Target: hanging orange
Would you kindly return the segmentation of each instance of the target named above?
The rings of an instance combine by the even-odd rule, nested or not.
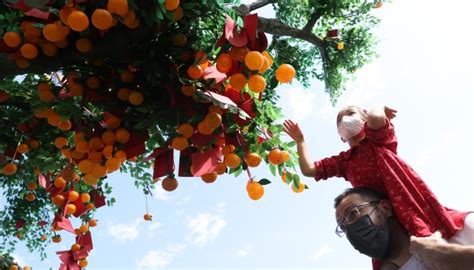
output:
[[[246,67],[250,69],[251,70],[259,70],[262,66],[264,62],[264,58],[260,52],[256,51],[252,51],[248,53],[247,53],[244,60],[245,62]]]
[[[43,28],[42,32],[44,37],[48,40],[52,42],[57,42],[63,39],[63,35],[62,35],[60,27],[58,25],[51,23],[50,24],[46,24]]]
[[[92,44],[90,40],[86,38],[81,38],[77,40],[75,45],[76,45],[77,50],[83,53],[87,53],[91,51],[92,47]]]
[[[89,25],[89,20],[87,16],[84,12],[75,10],[76,11],[71,12],[69,16],[68,17],[68,24],[71,29],[77,32],[81,32],[87,29]]]
[[[281,83],[287,83],[291,81],[295,76],[296,72],[292,65],[286,64],[281,64],[276,71],[275,76],[276,74],[276,79]]]
[[[192,137],[193,133],[194,133],[194,129],[192,125],[186,123],[181,125],[178,128],[178,133],[182,135],[186,138],[188,138]]]
[[[202,75],[203,73],[203,69],[198,65],[192,65],[194,66],[190,66],[187,70],[187,73],[190,78],[194,80],[198,80]]]
[[[260,75],[256,74],[251,76],[250,77],[248,83],[249,89],[254,92],[256,93],[260,93],[264,91],[266,87],[266,81],[264,77]]]
[[[233,88],[240,91],[241,90],[244,88],[247,82],[246,78],[243,74],[239,73],[234,73],[230,78],[230,84],[232,87]]]
[[[92,22],[92,23],[97,29],[102,30],[107,30],[111,27],[112,27],[113,22],[113,18],[111,14],[108,10],[104,9],[96,9],[93,13],[91,18]]]
[[[219,56],[216,60],[216,66],[217,70],[223,73],[226,73],[230,71],[232,67],[233,63],[233,61],[231,55],[227,53],[223,53],[219,55]]]
[[[165,6],[166,10],[170,11],[174,10],[179,6],[180,2],[179,0],[165,0]]]
[[[5,44],[9,47],[14,48],[18,47],[21,43],[21,39],[19,34],[15,32],[6,32],[3,36],[3,40]]]
[[[107,9],[110,13],[114,13],[119,15],[121,16],[125,16],[129,10],[128,1],[126,0],[109,0],[107,4]]]
[[[21,46],[20,51],[23,57],[27,58],[28,59],[33,59],[37,57],[38,53],[36,46],[30,43],[26,43]]]

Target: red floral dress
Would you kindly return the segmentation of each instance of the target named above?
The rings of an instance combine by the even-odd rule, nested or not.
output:
[[[447,239],[463,228],[465,216],[469,213],[456,211],[442,206],[433,193],[414,170],[397,155],[397,138],[392,124],[388,119],[386,125],[378,130],[372,130],[365,125],[366,138],[358,145],[338,155],[323,159],[315,162],[316,168],[316,181],[333,177],[342,177],[351,183],[353,187],[361,187],[370,188],[387,194],[393,206],[394,211],[399,221],[408,231],[410,235],[419,236],[428,236],[438,230],[442,233],[443,237]]]

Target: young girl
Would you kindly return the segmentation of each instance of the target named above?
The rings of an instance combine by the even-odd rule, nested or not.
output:
[[[420,237],[430,235],[436,231],[440,231],[447,240],[463,227],[467,213],[455,211],[442,206],[432,192],[412,168],[397,155],[397,140],[391,120],[396,116],[396,111],[387,107],[375,108],[369,112],[354,106],[348,106],[340,111],[337,116],[337,124],[338,132],[344,142],[349,143],[350,149],[335,156],[330,157],[311,163],[303,134],[298,125],[290,120],[284,121],[284,130],[292,139],[296,141],[300,168],[303,175],[314,177],[316,181],[323,180],[333,177],[342,177],[351,183],[353,187],[364,187],[371,188],[388,195],[399,221],[408,231],[412,235]]]

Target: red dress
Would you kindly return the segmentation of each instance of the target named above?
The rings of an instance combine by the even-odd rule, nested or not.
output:
[[[351,183],[353,187],[361,187],[370,188],[387,194],[393,206],[394,211],[399,221],[408,231],[410,235],[419,236],[428,236],[438,230],[442,233],[443,237],[447,239],[463,228],[465,216],[469,213],[456,211],[442,206],[429,188],[412,168],[397,155],[397,138],[392,124],[388,119],[385,126],[378,130],[372,130],[365,125],[365,130],[366,137],[356,146],[338,155],[323,159],[315,162],[316,168],[315,180],[326,179],[332,177],[342,177]]]

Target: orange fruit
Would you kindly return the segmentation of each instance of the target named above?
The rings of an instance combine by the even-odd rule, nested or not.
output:
[[[53,204],[55,204],[57,206],[62,206],[65,201],[65,200],[64,196],[63,196],[59,194],[57,195],[55,195],[52,199]]]
[[[124,24],[130,28],[132,28],[129,26],[133,26],[137,19],[136,14],[133,10],[129,10],[126,15],[122,17],[123,21]]]
[[[129,8],[127,0],[109,0],[107,4],[107,9],[109,12],[117,14],[121,16],[125,16],[129,10]]]
[[[381,2],[377,2],[376,4],[375,2],[374,8],[378,8],[382,7],[383,3]]]
[[[163,189],[170,192],[175,190],[178,186],[178,182],[175,178],[171,177],[167,177],[162,181],[162,185]]]
[[[247,188],[248,196],[253,200],[259,200],[264,194],[264,187],[260,184],[257,182],[251,181],[247,184]]]
[[[212,105],[208,108],[208,112],[211,113],[217,113],[221,115],[222,115],[223,111],[221,110],[219,106],[213,105]]]
[[[85,159],[83,160],[81,160],[78,164],[78,168],[83,174],[87,174],[92,172],[93,164],[94,164],[91,160]]]
[[[223,163],[218,163],[218,165],[216,169],[216,173],[219,175],[221,175],[225,173],[227,169],[226,165]]]
[[[130,89],[126,88],[120,88],[117,93],[118,98],[123,101],[129,101],[130,91],[131,93]]]
[[[245,47],[232,47],[229,53],[233,59],[239,61],[239,62],[243,62],[245,58],[245,57],[249,51],[247,47],[243,46]]]
[[[112,145],[108,145],[106,146],[105,146],[102,152],[102,153],[106,159],[109,159],[113,157],[113,147]]]
[[[77,32],[81,32],[87,29],[89,25],[89,19],[85,13],[81,11],[75,10],[69,14],[69,15],[67,19],[68,24],[71,29]]]
[[[106,161],[106,166],[108,173],[115,171],[119,169],[121,164],[119,160],[117,158],[113,157]]]
[[[344,48],[344,43],[343,42],[339,42],[338,44],[337,42],[337,49],[339,50],[343,50]]]
[[[59,13],[60,19],[63,23],[67,25],[68,23],[68,18],[71,13],[75,10],[73,6],[68,4],[69,5],[66,5],[61,9]]]
[[[181,88],[181,90],[184,95],[190,97],[188,96],[193,96],[196,91],[196,86],[194,85],[183,85]]]
[[[302,193],[300,192],[304,191],[305,187],[305,184],[301,183],[299,185],[299,189],[297,189],[295,184],[292,185],[292,188],[293,192],[298,193]]]
[[[79,141],[77,142],[76,143],[76,151],[80,152],[81,153],[85,153],[89,152],[89,145],[87,141]]]
[[[126,83],[132,83],[134,80],[134,73],[128,70],[124,70],[126,71],[123,71],[120,75],[121,80]]]
[[[286,179],[287,181],[287,172],[285,171],[283,171],[281,177],[281,178],[283,182],[283,183],[287,184]]]
[[[89,194],[87,193],[82,193],[80,194],[81,200],[84,204],[85,203],[89,202],[91,198]]]
[[[19,146],[18,144],[17,151],[18,152],[22,154],[27,153],[29,150],[29,146],[27,144],[21,143]]]
[[[71,83],[69,87],[69,92],[74,96],[82,96],[84,90],[82,85],[78,83]],[[79,43],[79,40],[78,41]]]
[[[78,51],[83,52],[81,53],[86,53],[90,52],[92,48],[92,44],[90,40],[86,38],[81,38],[76,41],[75,45]]]
[[[97,163],[102,163],[102,152],[100,151],[93,151],[88,153],[88,159],[92,161],[93,163],[94,161],[94,165]]]
[[[129,141],[130,137],[130,133],[125,129],[123,128],[119,128],[115,131],[116,141],[123,144]]]
[[[102,142],[106,145],[113,145],[115,142],[115,134],[111,131],[105,131],[102,135]]]
[[[36,198],[36,196],[32,193],[28,193],[25,197],[26,200],[30,202],[34,201]]]
[[[99,137],[91,137],[89,141],[89,149],[94,150],[100,150],[102,149],[104,145],[101,138]]]
[[[21,46],[20,51],[22,56],[27,59],[33,59],[37,57],[38,53],[36,46],[30,43],[26,43]]]
[[[240,157],[236,154],[232,153],[229,154],[224,156],[224,162],[227,167],[231,168],[235,168],[239,166],[241,162],[241,161]]]
[[[52,43],[51,42],[47,42],[41,46],[43,54],[47,56],[52,57],[56,55],[58,50],[56,46]]]
[[[206,183],[211,183],[215,182],[215,179],[216,181],[218,175],[217,172],[213,172],[211,173],[205,174],[201,176],[201,179]]]
[[[86,174],[83,179],[83,180],[86,185],[93,186],[97,185],[98,181],[99,183],[99,178],[96,177],[92,174]]]
[[[173,21],[178,21],[182,19],[184,15],[184,11],[181,7],[177,7],[173,12]]]
[[[37,184],[34,182],[28,182],[27,185],[26,185],[29,190],[35,190],[37,188]]]
[[[126,161],[127,160],[127,156],[125,151],[121,150],[120,150],[116,152],[114,156],[116,158],[122,163]]]
[[[191,138],[194,132],[193,126],[189,124],[185,123],[186,124],[181,124],[178,128],[178,133],[185,137],[186,138]]]
[[[138,91],[132,91],[129,96],[129,102],[133,105],[137,106],[142,104],[144,100],[143,94]]]
[[[37,139],[33,139],[33,138],[28,141],[28,142],[30,149],[35,149],[39,148],[39,141]]]
[[[228,144],[224,146],[221,151],[224,156],[225,156],[234,152],[235,150],[235,146],[231,144]]]
[[[236,74],[231,75],[230,80],[230,84],[232,87],[233,88],[237,90],[242,90],[245,86],[247,82],[247,80],[245,76],[243,74],[239,73],[234,73]]]
[[[60,149],[62,155],[67,158],[71,158],[72,157],[72,153],[70,149],[66,148],[61,148],[63,149]]]
[[[66,206],[66,215],[71,215],[75,213],[76,213],[76,206],[74,204],[68,203]]]
[[[104,119],[106,126],[110,129],[115,129],[119,127],[121,123],[121,119],[114,115],[110,114]]]
[[[80,260],[78,261],[78,265],[82,268],[84,268],[88,266],[88,261],[85,259]]]
[[[70,192],[69,190],[68,196],[68,200],[72,202],[73,202],[79,199],[80,195],[77,191],[71,190]]]
[[[248,84],[250,90],[256,93],[260,93],[264,91],[266,87],[266,81],[264,77],[260,75],[256,74],[249,77]]]
[[[173,36],[172,41],[175,46],[181,47],[185,47],[187,43],[187,39],[186,35],[180,33]]]
[[[69,120],[64,120],[63,122],[62,120],[58,127],[60,129],[63,131],[66,131],[71,129],[72,125],[71,121]]]
[[[246,156],[245,160],[248,166],[251,167],[257,167],[260,163],[262,159],[260,155],[256,153],[250,153]]]
[[[265,59],[267,59],[269,67],[271,67],[273,64],[273,59],[270,54],[266,51],[264,51],[263,50],[262,55]]]
[[[256,51],[249,51],[251,52],[247,53],[244,59],[245,64],[248,69],[253,70],[259,70],[262,66],[264,63],[264,58],[260,52]]]
[[[53,42],[57,42],[63,39],[63,35],[61,32],[61,27],[53,23],[49,23],[44,26],[42,32],[44,37],[49,41]]]
[[[288,151],[284,150],[282,152],[281,150],[282,158],[282,162],[288,162],[290,160],[291,156],[291,155]]]
[[[222,118],[220,114],[216,113],[208,113],[205,118],[204,121],[204,122],[210,129],[214,129],[218,128],[221,124],[222,122]]]
[[[217,70],[223,73],[225,73],[229,72],[232,67],[233,63],[233,61],[231,55],[227,53],[223,53],[219,55],[219,56],[216,60],[216,66]]]
[[[113,18],[111,14],[108,10],[104,9],[96,9],[93,13],[91,17],[92,23],[97,29],[102,30],[107,30],[111,27],[112,27],[113,22]]]
[[[280,149],[276,148],[272,150],[268,153],[268,161],[273,164],[276,165],[278,165],[282,163],[283,161],[282,151]]]
[[[180,151],[185,150],[188,146],[189,144],[187,138],[183,136],[179,136],[174,138],[173,139],[171,143],[171,147],[176,150]]]
[[[5,165],[2,169],[2,174],[7,175],[11,175],[15,174],[17,170],[17,166],[16,165],[12,163],[9,163]]]
[[[170,11],[174,10],[179,6],[180,2],[179,0],[165,0],[165,6],[166,10]]]
[[[100,86],[100,80],[95,76],[90,76],[92,77],[87,78],[86,82],[87,86],[91,89],[98,89]]]
[[[281,83],[287,83],[291,81],[295,76],[296,72],[292,65],[287,64],[283,64],[279,66],[275,73],[276,77],[277,80]]]
[[[267,71],[270,67],[270,63],[268,59],[269,58],[263,57],[263,61],[264,59],[262,66],[258,69],[258,73],[261,74],[262,74]]]
[[[68,143],[68,142],[67,138],[63,137],[58,137],[56,138],[54,143],[57,148],[61,148],[67,145]]]
[[[93,227],[97,226],[97,220],[93,219],[90,219],[88,223],[89,225],[89,227]]]
[[[22,69],[25,69],[29,67],[30,63],[26,58],[22,57],[15,60],[17,66]]]
[[[92,174],[95,178],[101,178],[106,176],[107,174],[107,168],[99,163],[96,163],[93,165]]]
[[[87,225],[86,224],[82,224],[79,229],[82,234],[87,233],[85,232],[89,231],[89,229]]]
[[[199,133],[203,134],[204,135],[209,135],[213,133],[214,131],[214,129],[211,129],[207,124],[206,125],[204,121],[203,121],[198,124],[198,129]]]
[[[15,32],[13,32],[9,31],[11,32],[6,32],[3,36],[3,40],[5,44],[9,47],[14,48],[18,47],[21,43],[21,39],[19,34]]]
[[[75,243],[75,245],[74,243],[71,247],[71,251],[75,252],[80,250],[81,248],[80,244]]]
[[[60,189],[65,187],[67,183],[65,179],[63,177],[59,176],[57,177],[56,177],[53,183],[53,184],[55,187]]]
[[[187,69],[187,73],[190,78],[194,80],[198,80],[203,74],[203,69],[198,65],[194,65],[192,66],[191,66]]]
[[[147,212],[144,216],[144,220],[149,221],[153,220],[152,219],[152,215],[148,213]]]
[[[61,242],[62,238],[58,235],[57,235],[52,238],[52,242],[57,243]]]
[[[41,29],[37,28],[34,26],[28,26],[24,32],[24,36],[27,42],[34,43],[38,43],[40,39],[42,33]]]
[[[87,209],[91,210],[95,208],[95,205],[92,203],[88,203],[86,206]]]
[[[72,169],[64,169],[62,173],[62,177],[67,181],[74,181],[80,178],[79,177]]]

